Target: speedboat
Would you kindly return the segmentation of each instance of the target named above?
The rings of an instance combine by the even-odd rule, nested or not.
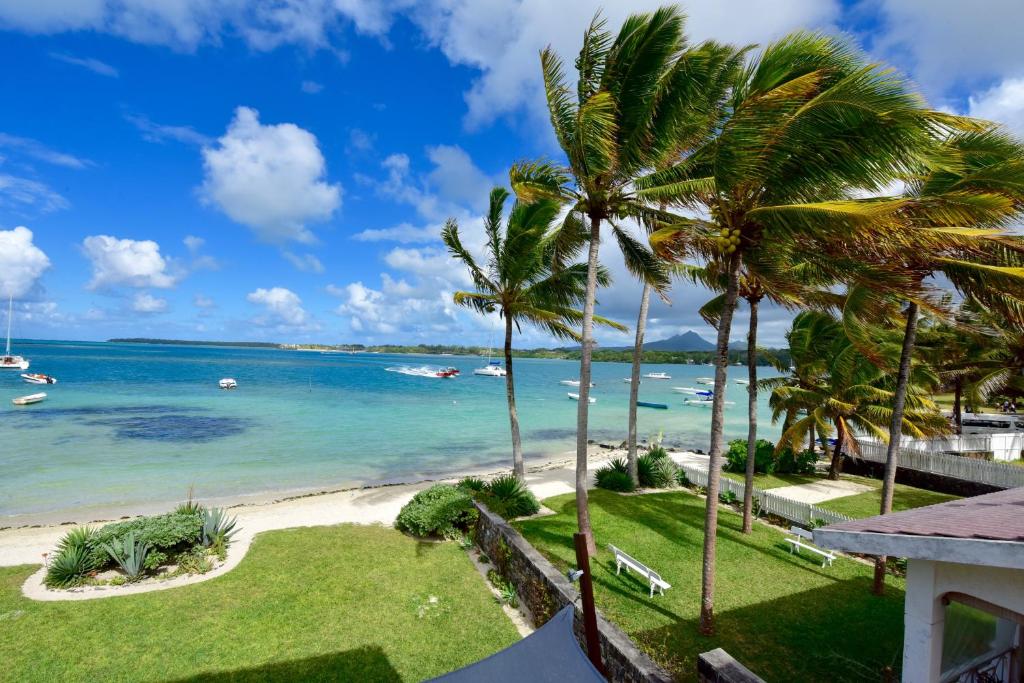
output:
[[[218,381],[218,386],[222,389],[233,389],[237,388],[237,381],[232,378],[224,378]]]
[[[673,387],[673,392],[678,393],[693,395],[707,395],[709,396],[713,394],[713,392],[709,390],[690,387]]]
[[[578,401],[580,400],[580,395],[577,393],[568,392],[568,397],[573,400]],[[593,397],[588,397],[588,403],[592,404],[596,403],[597,399]]]
[[[22,406],[29,405],[41,402],[47,398],[47,393],[40,393],[24,396],[12,399],[13,405]]]
[[[4,369],[19,370],[27,370],[30,365],[29,361],[20,356],[12,355],[11,350],[11,329],[13,314],[13,297],[9,297],[9,301],[8,320],[6,342],[6,349],[4,355],[0,357],[0,370]]]
[[[501,365],[501,361],[491,361],[488,365],[474,370],[473,375],[496,377],[505,377],[507,373],[506,369]]]
[[[22,374],[21,376],[24,381],[28,383],[40,385],[55,384],[57,383],[57,379],[51,376],[39,373],[32,373],[30,374]]]
[[[671,379],[671,376],[665,372],[651,372],[643,375],[644,378],[653,379],[663,380],[667,380]]]
[[[695,380],[698,384],[707,385],[714,385],[715,380],[713,378],[705,377],[700,377]]]
[[[445,367],[440,370],[436,373],[437,377],[446,378],[453,378],[458,376],[460,372],[457,368],[451,367]]]
[[[577,387],[581,386],[579,380],[561,380],[559,383],[563,385]],[[589,386],[592,388],[595,386],[594,383],[591,382]]]

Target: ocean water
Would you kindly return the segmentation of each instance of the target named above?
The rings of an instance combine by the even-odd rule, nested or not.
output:
[[[57,376],[59,384],[40,388],[22,382],[17,371],[0,371],[0,526],[154,509],[184,498],[191,486],[199,499],[227,501],[260,494],[334,489],[357,485],[413,481],[471,470],[511,466],[504,378],[474,376],[471,371],[487,362],[481,358],[367,354],[349,355],[262,349],[64,342],[21,342],[14,351],[32,361],[31,371]],[[518,409],[527,464],[573,450],[577,404],[558,381],[578,377],[578,362],[517,358],[515,368]],[[682,404],[686,396],[672,392],[672,386],[696,386],[695,378],[714,374],[710,366],[645,365],[642,372],[667,371],[673,380],[642,380],[640,399],[670,404],[669,410],[639,409],[639,435],[664,434],[667,442],[707,449],[711,410]],[[589,437],[620,442],[626,435],[629,365],[618,363],[594,363]],[[731,367],[725,430],[728,439],[746,436],[746,389],[733,381],[746,376],[746,368]],[[388,372],[387,367],[451,365],[463,371],[457,379],[433,379]],[[45,403],[15,408],[9,399],[42,390],[49,394]],[[762,430],[769,439],[779,431],[768,423],[767,397],[761,397]],[[238,390],[219,390],[218,378],[237,378]]]

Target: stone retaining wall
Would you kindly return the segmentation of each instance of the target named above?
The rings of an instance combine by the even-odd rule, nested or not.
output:
[[[565,605],[577,602],[579,594],[574,585],[502,518],[490,512],[484,505],[476,503],[480,513],[475,532],[475,543],[490,560],[498,572],[516,588],[521,607],[536,627],[543,625]],[[617,683],[669,683],[673,678],[637,647],[625,633],[598,613],[598,627],[604,664],[608,680]],[[582,610],[576,605],[574,627],[581,647],[586,648],[583,632]]]
[[[698,680],[702,683],[765,683],[762,679],[758,677],[733,658],[724,649],[718,648],[698,656]]]

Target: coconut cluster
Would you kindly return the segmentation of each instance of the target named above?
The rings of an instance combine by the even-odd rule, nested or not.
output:
[[[720,250],[725,253],[730,254],[734,253],[737,249],[740,242],[740,237],[741,231],[738,229],[733,229],[723,228],[717,238],[717,243]]]

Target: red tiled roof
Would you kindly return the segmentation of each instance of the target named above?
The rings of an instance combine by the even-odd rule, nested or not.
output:
[[[830,525],[829,530],[853,532],[890,534],[1024,542],[1024,487],[998,492],[870,518]]]

